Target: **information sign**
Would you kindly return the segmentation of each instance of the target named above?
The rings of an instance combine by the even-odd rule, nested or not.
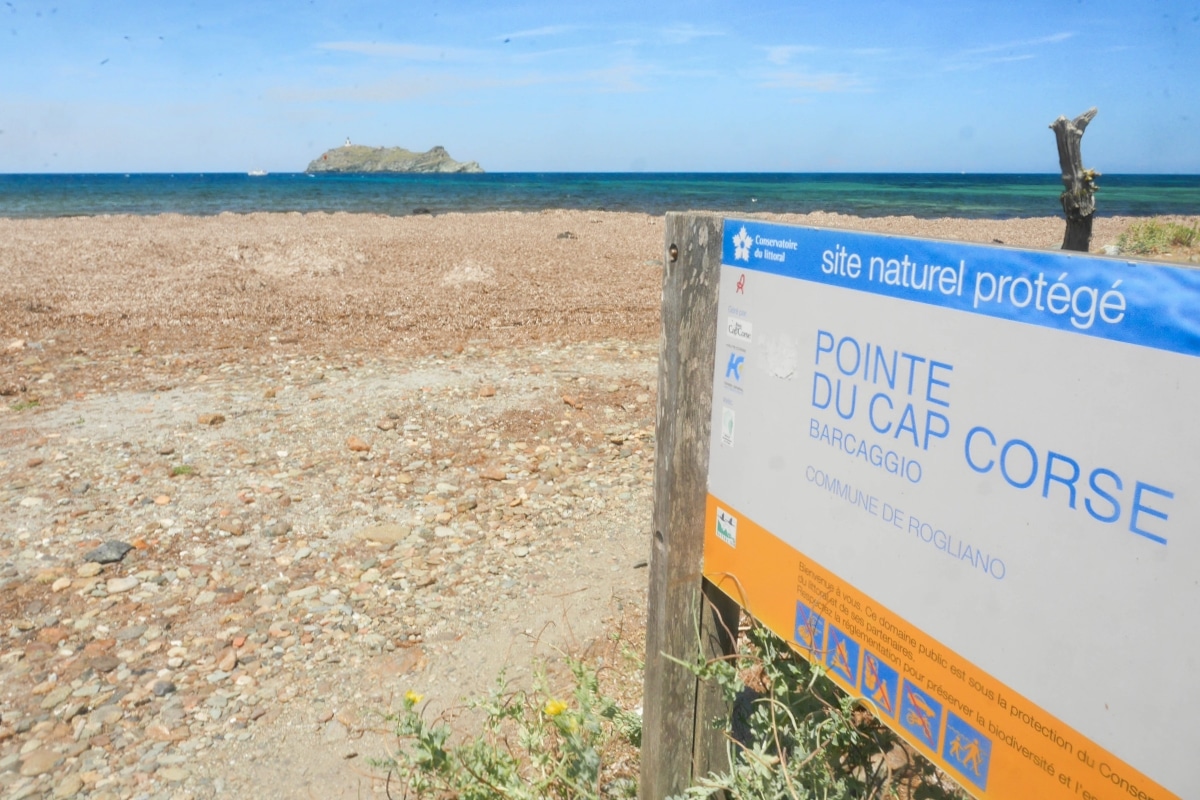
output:
[[[1200,796],[1200,774],[1193,768],[1200,654],[1192,614],[1200,605],[1200,426],[1194,421],[1200,386],[1200,272],[1064,252],[1040,252],[726,220],[724,229],[704,558],[704,575],[761,621],[824,666],[833,681],[874,705],[880,717],[979,798],[1162,798]]]

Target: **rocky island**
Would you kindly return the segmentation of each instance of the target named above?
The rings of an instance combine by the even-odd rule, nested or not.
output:
[[[484,173],[478,162],[459,162],[454,160],[442,146],[435,146],[423,153],[414,152],[401,147],[374,147],[351,144],[348,140],[345,145],[328,150],[308,165],[306,173]]]

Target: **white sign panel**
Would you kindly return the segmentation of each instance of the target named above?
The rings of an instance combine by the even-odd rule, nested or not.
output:
[[[1190,732],[1200,701],[1195,673],[1200,657],[1190,612],[1200,607],[1200,428],[1193,419],[1200,394],[1200,276],[1190,270],[1056,252],[1034,252],[727,220],[721,282],[709,484],[712,531],[705,548],[705,572],[760,618],[824,663],[843,686],[875,702],[882,717],[981,797],[1200,797]]]

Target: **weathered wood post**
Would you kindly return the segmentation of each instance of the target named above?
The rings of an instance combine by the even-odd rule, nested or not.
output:
[[[1094,193],[1098,190],[1094,181],[1101,174],[1094,170],[1082,168],[1081,140],[1087,126],[1099,111],[1094,107],[1072,120],[1060,115],[1049,127],[1055,132],[1064,190],[1059,197],[1068,221],[1061,249],[1085,252],[1089,249],[1095,205]]]
[[[659,800],[684,790],[694,777],[725,768],[726,751],[721,733],[712,728],[712,720],[728,713],[718,690],[701,684],[689,671],[667,657],[693,662],[700,653],[710,658],[732,653],[739,617],[738,606],[701,578],[702,559],[722,237],[722,220],[711,215],[673,214],[666,217],[661,339],[659,364],[652,549],[651,555],[640,792],[642,800]]]

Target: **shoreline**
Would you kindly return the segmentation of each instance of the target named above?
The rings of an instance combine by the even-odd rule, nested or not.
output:
[[[661,218],[667,213],[685,213],[708,214],[726,219],[759,219],[803,225],[806,218],[829,217],[857,220],[867,223],[891,220],[912,220],[918,223],[954,222],[969,225],[977,223],[1000,224],[1034,222],[1049,220],[1065,226],[1065,218],[1060,215],[1046,215],[987,217],[968,217],[948,215],[923,217],[908,214],[860,215],[836,211],[787,212],[754,211],[745,213],[686,208],[672,209],[661,214],[641,211],[557,207],[544,209],[419,210],[393,214],[375,211],[347,210],[262,210],[245,211],[229,210],[188,213],[176,211],[97,213],[73,213],[48,216],[7,216],[0,214],[0,223],[52,223],[78,220],[117,221],[125,219],[226,220],[247,219],[262,216],[277,216],[319,219],[327,217],[376,218],[394,220],[417,218],[437,219],[456,216],[519,215],[533,215],[550,213],[619,214]],[[1200,214],[1159,213],[1142,215],[1097,213],[1094,218],[1097,224],[1103,221],[1124,225],[1154,219],[1169,222],[1200,224]]]
[[[790,211],[749,210],[741,211],[685,207],[671,208],[661,213],[640,210],[555,206],[544,208],[531,208],[419,209],[398,213],[353,209],[262,209],[244,210],[228,209],[188,212],[172,210],[61,213],[53,215],[27,216],[0,215],[0,222],[10,223],[33,222],[53,222],[69,220],[102,220],[171,218],[182,219],[245,218],[261,215],[318,218],[332,216],[373,217],[396,219],[418,217],[439,218],[448,216],[505,214],[524,215],[564,212],[606,214],[628,214],[642,216],[661,217],[668,213],[687,213],[708,214],[724,218],[750,218],[783,217],[794,219],[825,215],[863,220],[911,219],[923,222],[953,220],[965,223],[1006,223],[1050,219],[1065,225],[1065,218],[1060,214],[1049,213],[1024,215],[986,216],[967,216],[948,214],[925,216],[899,213],[877,214],[858,214],[834,210]],[[1150,219],[1179,221],[1200,219],[1200,210],[1196,214],[1161,212],[1144,214],[1106,213],[1098,210],[1094,217],[1095,221],[1108,220],[1129,222]]]

